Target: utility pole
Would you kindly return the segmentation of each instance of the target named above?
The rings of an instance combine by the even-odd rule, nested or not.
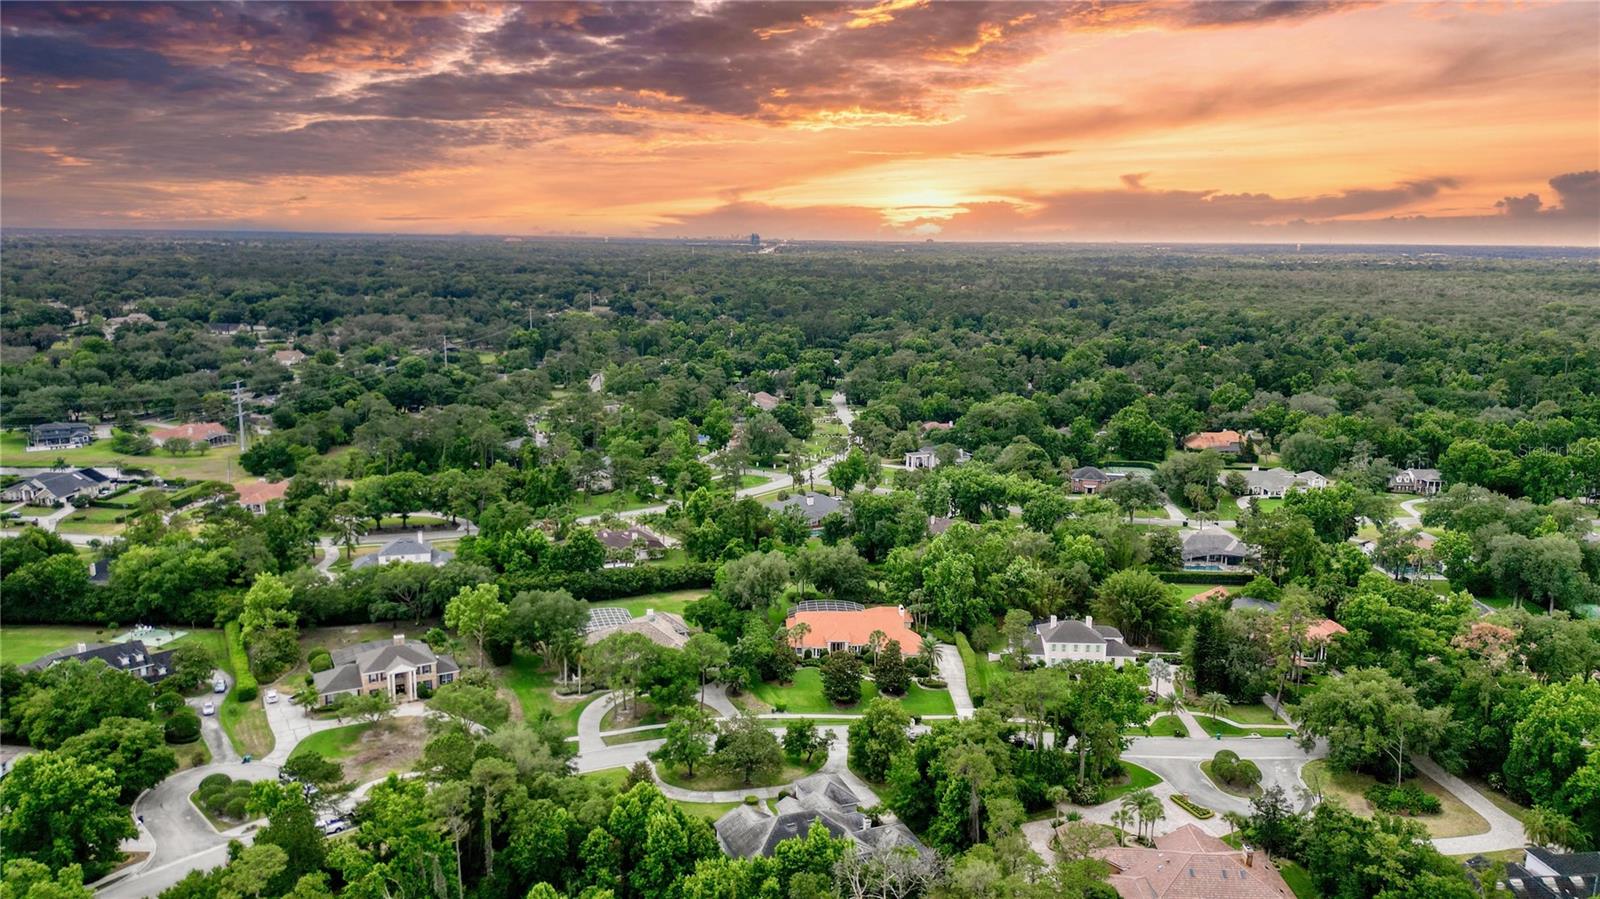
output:
[[[234,381],[234,409],[238,414],[238,451],[245,452],[245,381]]]
[[[449,342],[447,336],[442,338],[443,366],[448,367],[449,362],[448,358]]]

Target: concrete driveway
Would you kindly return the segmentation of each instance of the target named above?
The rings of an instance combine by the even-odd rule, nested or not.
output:
[[[971,718],[975,711],[968,688],[965,670],[960,658],[959,651],[953,646],[946,644],[937,645],[936,659],[939,675],[946,683],[958,718]]]

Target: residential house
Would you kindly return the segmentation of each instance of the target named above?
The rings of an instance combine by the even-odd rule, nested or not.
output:
[[[1281,498],[1297,485],[1297,476],[1292,472],[1280,467],[1263,470],[1257,466],[1245,471],[1228,470],[1219,474],[1218,479],[1219,483],[1225,483],[1230,476],[1240,473],[1248,486],[1248,496],[1266,498]]]
[[[934,468],[941,464],[937,447],[933,445],[925,445],[914,451],[904,454],[904,466],[910,470]],[[955,447],[952,458],[955,464],[961,464],[971,459],[970,454],[964,450]]]
[[[269,482],[258,481],[236,485],[239,505],[257,515],[265,514],[269,503],[282,500],[286,494],[288,481]]]
[[[1059,620],[1053,614],[1047,621],[1035,623],[1027,645],[1027,654],[1031,660],[1048,666],[1074,661],[1108,662],[1119,668],[1137,657],[1137,653],[1125,644],[1123,636],[1117,628],[1106,625],[1095,625],[1091,615],[1081,621],[1073,619]]]
[[[1523,860],[1519,863],[1511,862],[1506,865],[1504,879],[1498,885],[1519,899],[1588,899],[1600,895],[1600,852],[1561,853],[1539,846],[1529,845],[1524,850]]]
[[[834,838],[848,838],[861,852],[909,847],[921,855],[928,851],[903,823],[896,820],[874,825],[871,819],[859,811],[860,800],[838,774],[820,773],[798,780],[784,796],[776,801],[770,812],[764,803],[738,805],[715,822],[714,827],[720,847],[725,854],[738,858],[772,855],[778,844],[787,839],[804,838],[814,823],[821,823]]]
[[[91,468],[41,472],[10,486],[0,493],[0,499],[9,502],[22,502],[38,506],[56,506],[81,499],[90,499],[105,495],[115,489],[113,479],[97,469]]]
[[[1323,618],[1308,625],[1305,634],[1305,646],[1297,653],[1296,663],[1305,666],[1325,661],[1328,648],[1334,637],[1348,633],[1346,628],[1331,619]]]
[[[107,340],[112,339],[118,330],[126,325],[153,324],[155,320],[147,314],[140,312],[133,312],[126,315],[106,318],[102,331]]]
[[[210,422],[206,423],[191,423],[152,431],[149,436],[156,446],[162,446],[171,439],[183,439],[195,443],[205,443],[215,447],[232,443],[235,439],[233,433],[226,427],[219,423]]]
[[[1195,570],[1225,570],[1242,566],[1249,553],[1248,546],[1232,534],[1222,529],[1204,529],[1188,532],[1182,539],[1182,557],[1185,568]]]
[[[403,634],[395,634],[391,640],[377,640],[335,650],[331,654],[334,668],[313,674],[319,705],[331,705],[342,696],[388,693],[397,703],[418,699],[419,692],[429,692],[454,680],[460,668],[450,656],[437,654],[427,643],[408,642]]]
[[[425,541],[419,532],[415,537],[409,536],[395,539],[385,545],[376,553],[356,558],[351,564],[352,569],[400,563],[427,564],[436,567],[442,566],[453,558],[453,553],[435,548]]]
[[[1302,485],[1307,489],[1324,489],[1328,487],[1331,481],[1328,478],[1313,470],[1306,470],[1296,474],[1297,482]]]
[[[810,529],[814,532],[820,532],[822,519],[832,512],[844,510],[844,500],[824,494],[812,492],[791,495],[783,499],[771,501],[765,504],[768,508],[781,515],[792,509],[798,509],[804,517]]]
[[[88,579],[91,584],[103,586],[109,583],[110,573],[110,561],[103,559],[95,559],[88,564]]]
[[[936,537],[946,532],[956,519],[948,517],[934,516],[930,516],[928,522],[928,530],[930,535]]]
[[[1239,455],[1247,445],[1245,435],[1233,430],[1221,430],[1195,433],[1186,437],[1183,443],[1185,448],[1194,451],[1210,449],[1225,455]]]
[[[794,643],[798,651],[804,656],[818,656],[837,651],[860,651],[870,645],[872,633],[883,632],[885,646],[890,641],[898,641],[903,655],[915,655],[922,647],[922,637],[912,628],[913,616],[902,606],[883,606],[867,607],[851,602],[825,600],[801,602],[791,609],[785,624],[791,630],[803,622],[807,629]]]
[[[1071,492],[1078,494],[1095,494],[1111,483],[1129,476],[1123,473],[1108,472],[1093,466],[1083,466],[1073,470],[1070,474]]]
[[[781,400],[777,397],[764,391],[758,391],[750,395],[750,399],[752,404],[762,411],[771,412],[780,404]]]
[[[71,660],[83,662],[100,661],[117,670],[134,675],[149,683],[159,682],[168,676],[172,650],[149,652],[142,640],[131,640],[122,643],[104,644],[79,642],[73,647],[55,651],[20,667],[21,671],[39,671],[61,662]]]
[[[667,547],[661,537],[644,527],[636,525],[621,529],[600,529],[595,532],[596,538],[606,547],[608,560],[604,567],[628,567],[637,563],[659,558],[665,554]]]
[[[1427,468],[1408,468],[1400,471],[1390,479],[1388,487],[1391,492],[1430,495],[1438,493],[1443,487],[1442,475],[1438,470]]]
[[[293,367],[299,365],[307,358],[305,353],[295,349],[276,350],[273,354],[274,361],[286,367]]]
[[[934,431],[948,431],[952,430],[954,426],[953,422],[949,421],[940,422],[936,421],[925,421],[921,426],[921,431],[924,435]]]
[[[90,445],[94,440],[93,428],[89,424],[78,422],[52,422],[34,425],[29,430],[27,451],[43,451],[76,448]]]
[[[1154,847],[1120,846],[1096,850],[1094,854],[1111,867],[1109,883],[1123,899],[1278,899],[1295,896],[1275,867],[1248,847],[1236,850],[1191,822],[1154,839]]]
[[[691,629],[680,615],[647,608],[643,616],[635,618],[625,609],[612,607],[592,608],[588,623],[585,628],[585,643],[592,645],[615,633],[639,633],[660,646],[681,650],[687,644]]]

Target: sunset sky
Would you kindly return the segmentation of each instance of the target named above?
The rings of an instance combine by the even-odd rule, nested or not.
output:
[[[4,4],[0,57],[0,214],[6,227],[235,228],[317,231],[654,236],[760,234],[770,238],[1373,242],[1597,245],[1600,235],[1600,4],[1142,3],[882,3],[531,4]]]

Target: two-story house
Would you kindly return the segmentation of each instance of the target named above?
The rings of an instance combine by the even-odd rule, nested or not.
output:
[[[114,669],[134,675],[149,683],[159,682],[169,675],[172,650],[150,652],[141,640],[130,640],[121,643],[103,644],[78,643],[73,647],[55,651],[19,668],[24,671],[37,671],[65,661],[73,660],[86,663],[97,660]]]
[[[1409,468],[1397,472],[1389,481],[1389,489],[1393,492],[1409,493],[1423,495],[1437,494],[1443,487],[1443,476],[1437,469]]]
[[[1048,620],[1035,624],[1027,646],[1027,653],[1030,659],[1037,663],[1052,665],[1073,661],[1087,661],[1112,664],[1118,667],[1137,657],[1137,653],[1125,644],[1122,633],[1116,628],[1106,625],[1095,625],[1091,615],[1081,621],[1074,619],[1059,620],[1053,614]]]
[[[342,696],[387,693],[398,703],[418,699],[423,687],[428,692],[453,681],[460,669],[450,656],[437,654],[426,642],[407,642],[404,634],[397,634],[390,640],[376,640],[336,650],[331,653],[334,668],[313,675],[319,705],[331,705]]]

